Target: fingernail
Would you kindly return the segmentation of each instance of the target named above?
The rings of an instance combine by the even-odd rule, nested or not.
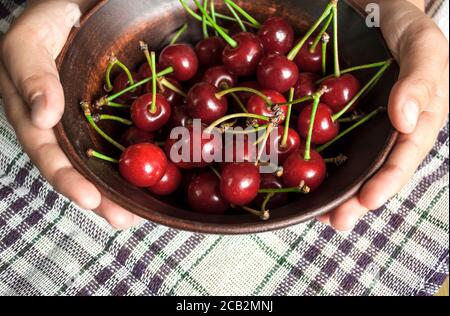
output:
[[[42,94],[40,94],[34,97],[33,98],[31,104],[31,118],[34,125],[40,128],[46,127],[42,125],[46,122],[43,121],[46,106],[45,101],[45,96]]]
[[[407,100],[409,101],[406,101],[403,107],[403,112],[405,120],[411,132],[414,130],[417,124],[419,117],[420,113],[420,109],[419,105],[416,101],[412,100]]]

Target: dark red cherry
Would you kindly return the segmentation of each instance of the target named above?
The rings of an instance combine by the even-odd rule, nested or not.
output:
[[[127,75],[123,72],[121,72],[115,79],[113,83],[113,89],[112,94],[118,93],[119,92],[130,86],[130,82]],[[131,103],[138,98],[142,90],[140,86],[132,91],[125,94],[117,99],[118,102],[125,103]],[[133,78],[136,83],[138,80],[138,76],[135,72],[131,72]]]
[[[326,88],[327,92],[324,93],[321,99],[321,101],[331,107],[332,110],[336,113],[340,111],[357,95],[361,88],[361,85],[358,79],[354,76],[350,74],[345,74],[338,78],[331,78],[326,80],[321,84],[321,88]],[[357,101],[349,111],[353,111],[358,105]]]
[[[226,43],[222,38],[214,36],[204,39],[197,43],[195,50],[200,64],[203,68],[207,68],[218,65],[222,64],[222,54],[225,47]]]
[[[322,71],[322,51],[320,42],[313,52],[309,51],[314,41],[314,38],[309,38],[306,42],[301,49],[295,58],[294,61],[297,65],[300,72],[304,72],[321,73]]]
[[[323,182],[326,176],[326,163],[319,153],[311,149],[311,160],[304,160],[304,150],[302,149],[292,153],[283,165],[284,172],[283,177],[283,181],[286,187],[297,187],[304,182],[310,189],[312,191],[316,190]]]
[[[298,80],[294,87],[295,89],[295,93],[294,95],[296,99],[300,99],[307,96],[311,96],[317,91],[317,87],[316,83],[320,78],[317,74],[304,72],[299,74]],[[298,105],[297,105],[293,107],[298,107]]]
[[[272,17],[267,19],[259,30],[258,35],[264,47],[265,53],[285,55],[292,49],[294,40],[294,31],[292,27],[289,22],[285,19],[281,17]]]
[[[282,189],[283,185],[282,178],[278,177],[273,174],[261,174],[261,180],[260,189]],[[284,206],[288,203],[289,199],[289,193],[277,193],[272,197],[267,205],[267,209],[272,210]],[[267,195],[268,194],[259,194],[255,200],[255,204],[258,208],[262,208],[261,207]]]
[[[249,113],[251,113],[264,116],[271,117],[273,114],[272,108],[260,97],[254,94],[249,100],[247,104],[247,109]],[[286,98],[281,94],[276,91],[272,90],[263,90],[262,93],[268,97],[270,101],[271,101],[275,104],[282,103],[287,103]],[[283,113],[285,117],[289,106],[281,106],[280,108]],[[259,120],[258,122],[261,126],[269,123],[263,120]],[[283,123],[285,119],[282,119],[279,123]]]
[[[156,100],[156,112],[151,114],[152,98],[153,94],[149,93],[143,95],[136,100],[133,104],[131,110],[131,116],[132,120],[136,126],[140,129],[148,132],[152,132],[157,131],[166,125],[170,118],[171,112],[171,106],[163,96],[157,93]]]
[[[174,68],[174,72],[169,76],[179,81],[187,81],[193,78],[197,72],[199,67],[199,64],[197,56],[193,48],[186,44],[174,44],[168,46],[164,48],[160,55],[159,60],[160,67],[164,69],[170,66]]]
[[[167,126],[170,130],[176,127],[185,127],[191,123],[192,119],[189,114],[186,104],[182,104],[182,105],[175,106],[172,108],[171,115],[169,122],[168,121]]]
[[[125,146],[126,147],[128,147],[132,145],[143,143],[153,143],[155,139],[155,135],[152,133],[146,132],[137,128],[133,126],[133,127],[129,128],[121,137],[121,144]]]
[[[246,135],[241,135],[233,137],[233,139],[225,137],[225,144],[223,154],[223,161],[222,168],[229,163],[255,162],[256,162],[258,148],[250,142],[250,138]],[[231,143],[226,143],[229,141]]]
[[[281,146],[282,141],[284,134],[285,129],[283,126],[279,126],[276,132],[276,137],[271,137],[267,143],[266,148],[266,152],[271,158],[273,153],[274,155],[278,155],[278,159],[279,165],[282,165],[291,154],[300,148],[301,142],[300,136],[298,134],[293,128],[289,128],[287,141],[286,146]],[[275,149],[274,153],[270,152]]]
[[[216,215],[224,214],[230,207],[229,203],[223,198],[220,192],[220,182],[217,176],[213,173],[204,173],[199,175],[193,180],[189,186],[187,195],[189,204],[190,206],[195,212],[207,214],[218,214]]]
[[[223,52],[222,60],[224,65],[229,71],[238,76],[250,76],[255,74],[258,64],[263,56],[263,52],[264,52],[262,44],[257,36],[248,32],[242,32],[232,37],[239,44],[235,49],[229,45],[226,46]]]
[[[339,133],[339,122],[333,122],[332,115],[333,117],[333,112],[330,107],[325,104],[320,103],[317,110],[314,126],[313,125],[312,142],[313,144],[318,145],[324,144],[334,139]],[[298,121],[298,130],[301,136],[306,139],[309,133],[311,119],[311,115],[313,106],[314,105],[310,104],[303,109],[299,116]]]
[[[262,89],[258,82],[254,81],[247,81],[242,83],[241,84],[240,82],[239,87],[245,87],[254,89],[258,91],[262,90]],[[247,104],[249,100],[254,94],[249,92],[236,92],[237,96],[239,97],[243,104]]]
[[[227,89],[236,86],[238,78],[227,70],[224,66],[215,66],[208,69],[205,73],[203,77],[203,81],[209,83],[213,85],[219,89]]]
[[[210,124],[224,116],[228,110],[228,104],[226,96],[219,99],[216,95],[219,91],[215,86],[209,83],[205,82],[201,82],[193,86],[190,90],[188,94],[187,101],[188,110],[192,118],[197,119],[201,119],[203,124]]]
[[[201,169],[184,169],[182,173],[182,180],[181,187],[185,193],[187,193],[190,185],[195,178],[199,176],[202,172],[201,173]]]
[[[166,98],[166,99],[172,107],[183,104],[184,100],[183,96],[182,96],[174,91],[167,87],[164,87],[164,91],[158,91],[162,96]],[[183,92],[183,88],[179,82],[171,78],[167,78],[165,79]],[[145,87],[144,89],[145,93],[152,93],[153,88],[152,86],[152,82],[149,82]]]
[[[233,205],[240,206],[244,206],[252,202],[257,197],[260,186],[260,177],[259,168],[252,163],[232,163],[225,166],[222,172],[222,178],[220,184],[220,190],[222,195],[226,201]]]
[[[281,93],[285,93],[297,83],[299,72],[296,64],[284,56],[275,54],[270,54],[263,57],[258,66],[257,73],[258,82],[263,89],[269,89],[277,91]]]
[[[152,73],[149,65],[148,62],[145,62],[139,67],[138,72],[138,76],[140,80],[142,80],[146,78],[152,77]]]
[[[182,176],[180,171],[178,167],[173,164],[174,163],[169,162],[167,166],[166,170],[163,176],[158,183],[154,185],[147,188],[151,193],[161,196],[165,196],[169,195],[173,193],[178,189],[180,185],[182,180]]]
[[[144,188],[152,186],[158,183],[165,173],[168,163],[167,159],[164,153],[160,148],[153,144],[147,143],[138,144],[128,147],[123,153],[119,162],[119,167],[120,173],[124,179],[135,186]]]

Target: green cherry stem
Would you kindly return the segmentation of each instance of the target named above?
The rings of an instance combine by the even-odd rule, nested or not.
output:
[[[260,189],[258,192],[262,194],[269,193],[267,194],[274,193],[272,194],[283,193],[299,193],[306,194],[310,193],[310,188],[303,183],[298,187],[289,188],[275,189]]]
[[[222,20],[236,22],[238,21],[234,18],[223,14],[217,13],[215,13],[216,17]],[[249,22],[245,21],[242,21],[244,25],[257,29],[259,28],[255,26]],[[211,13],[212,15],[212,11],[211,9]]]
[[[225,116],[214,122],[204,131],[208,133],[209,133],[215,128],[221,125],[221,124],[230,120],[241,118],[247,118],[261,120],[269,122],[270,118],[260,115],[248,113],[235,113],[237,114],[233,114],[226,116]]]
[[[346,162],[348,161],[348,157],[342,154],[341,154],[337,156],[338,157],[324,159],[325,163],[329,164],[333,164],[337,166],[341,166],[342,165]]]
[[[204,39],[205,39],[209,38],[208,27],[207,20],[205,16],[203,16],[202,19],[202,27],[203,35]],[[205,10],[208,10],[208,0],[203,0],[203,6]]]
[[[337,0],[335,5],[332,10],[333,14],[333,36],[334,50],[333,48],[334,56],[334,76],[338,79],[341,75],[340,67],[339,54],[339,49],[338,28],[338,17],[337,4]]]
[[[313,97],[314,101],[311,113],[311,116],[309,130],[305,147],[304,159],[308,162],[311,158],[311,145],[314,126],[317,112],[321,97],[322,93],[323,94],[320,90],[320,92],[316,92]]]
[[[177,43],[177,42],[183,34],[187,31],[188,27],[188,25],[186,22],[175,34],[171,41],[170,40],[170,45]]]
[[[217,177],[220,181],[222,178],[220,172],[214,167],[210,165],[209,167]]]
[[[371,119],[378,114],[383,112],[387,110],[383,107],[379,107],[353,125],[341,133],[334,139],[326,144],[325,144],[321,146],[316,149],[317,152],[322,152],[331,146],[336,142],[341,139],[354,130],[367,122]]]
[[[104,132],[96,123],[91,113],[89,104],[86,102],[81,102],[81,107],[88,122],[100,136],[101,136],[107,141],[120,150],[123,151],[125,150],[125,147],[120,144],[113,139]]]
[[[131,106],[118,103],[113,102],[109,102],[109,103],[105,105],[112,108],[118,108],[129,109]]]
[[[266,95],[259,91],[255,89],[246,87],[234,87],[236,88],[232,88],[224,90],[220,92],[216,93],[216,97],[219,99],[228,94],[239,92],[246,92],[257,95],[258,96],[264,100],[269,106],[273,106],[273,103]]]
[[[154,51],[152,51],[150,55],[151,55],[151,61],[152,81],[152,104],[150,108],[150,113],[154,114],[157,110],[156,97],[157,99],[157,83],[156,64],[156,55]]]
[[[271,124],[268,124],[267,128],[264,134],[254,145],[259,145],[259,149],[255,165],[258,166],[261,158],[266,148],[269,137],[275,127],[273,123],[269,123]]]
[[[227,134],[245,135],[246,134],[258,133],[263,130],[266,130],[268,126],[269,125],[264,125],[256,128],[248,129],[241,131],[237,131],[233,129],[231,130],[226,129],[225,132]]]
[[[216,24],[217,22],[217,18],[218,14],[216,13],[215,6],[215,0],[211,0],[210,3],[210,7],[211,17]],[[218,34],[217,30],[214,30],[215,34],[215,36],[219,36],[219,32]]]
[[[231,0],[225,0],[225,3],[229,4],[231,6],[243,16],[253,25],[257,28],[259,29],[261,27],[261,23],[260,23],[247,12]]]
[[[327,50],[328,44],[330,40],[330,36],[326,33],[323,34],[322,43],[322,75],[325,76],[326,76],[327,70]]]
[[[121,62],[118,59],[113,53],[110,58],[110,61],[107,68],[106,75],[106,85],[105,89],[108,93],[109,92],[113,90],[113,86],[111,81],[111,77],[112,69],[116,66],[120,67],[126,74],[128,78],[130,85],[134,85],[135,83],[132,75],[129,69]]]
[[[319,43],[323,40],[323,36],[326,32],[328,29],[330,25],[333,20],[334,12],[332,11],[329,15],[328,19],[316,37],[313,43],[310,48],[310,52],[313,53],[314,53]]]
[[[327,6],[321,17],[320,17],[310,29],[296,46],[291,50],[287,56],[289,60],[293,61],[309,38],[315,31],[320,25],[330,14],[332,10],[336,5],[337,4],[337,0],[331,0],[329,4]]]
[[[352,114],[351,116],[344,118],[339,119],[338,122],[341,123],[352,123],[361,119],[365,117],[365,114]]]
[[[212,19],[208,13],[202,6],[199,2],[198,0],[194,0],[194,2],[197,6],[200,11],[201,11],[202,15],[206,17],[206,18],[215,30],[219,31],[218,32],[229,45],[233,48],[234,48],[238,47],[238,43],[224,31],[224,29],[220,26]],[[179,0],[182,1],[184,0]]]
[[[132,126],[133,124],[133,122],[131,121],[117,116],[105,114],[94,114],[92,116],[95,122],[106,121],[113,121],[118,122],[125,125]]]
[[[342,70],[341,71],[341,75],[354,72],[356,71],[368,69],[383,67],[386,63],[387,62],[385,59],[384,61],[373,63],[356,66]],[[317,81],[316,84],[320,84],[324,81],[326,80],[334,77],[334,75],[329,75],[331,76],[327,76]]]
[[[261,208],[261,212],[269,212],[269,209],[268,211],[267,206],[270,201],[276,194],[271,192],[272,193],[267,193],[267,194],[262,204]]]
[[[289,130],[291,117],[292,113],[292,104],[288,105],[288,106],[285,124],[284,132],[282,140],[280,146],[282,148],[286,148],[289,134]],[[294,97],[295,91],[294,87],[290,89],[289,98],[289,102],[292,102]]]
[[[243,206],[241,208],[246,211],[254,215],[259,217],[261,220],[266,221],[270,219],[270,212],[268,211],[258,211],[249,207]]]
[[[390,66],[392,64],[392,60],[388,60],[385,64],[377,73],[358,93],[341,111],[332,116],[333,121],[335,122],[341,118],[360,98],[361,96],[365,94],[371,89],[374,87],[374,83],[376,83]]]
[[[308,101],[309,101],[313,100],[313,96],[306,96],[299,99],[295,99],[295,100],[283,103],[276,104],[276,105],[281,106],[294,105]]]
[[[174,85],[168,80],[164,78],[161,78],[160,83],[165,87],[173,91],[181,96],[185,98],[187,97],[187,94],[183,91]]]
[[[241,100],[235,93],[231,93],[232,98],[233,98],[244,113],[248,113],[248,111],[244,104],[243,104]]]
[[[226,5],[229,10],[236,20],[240,27],[242,31],[247,32],[247,29],[239,15],[237,13],[235,9],[227,2],[225,2]]]
[[[118,164],[120,160],[112,158],[106,155],[96,151],[93,149],[88,149],[86,153],[89,158],[94,158],[108,162]]]

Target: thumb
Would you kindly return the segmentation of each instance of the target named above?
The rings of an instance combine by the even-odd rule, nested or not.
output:
[[[389,102],[389,115],[394,126],[400,133],[410,134],[415,130],[419,117],[423,111],[434,111],[429,107],[436,94],[436,91],[445,69],[443,66],[448,64],[448,42],[432,20],[422,14],[422,17],[410,25],[400,40],[399,46],[400,77],[398,81],[392,90]],[[433,49],[429,50],[432,45]]]

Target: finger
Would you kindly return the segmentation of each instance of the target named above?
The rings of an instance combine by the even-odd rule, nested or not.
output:
[[[141,219],[123,208],[119,206],[107,198],[103,196],[100,206],[95,210],[95,213],[102,217],[114,228],[118,230],[124,230],[135,227],[140,223]]]
[[[347,232],[352,230],[360,219],[369,211],[359,200],[358,197],[353,197],[348,201],[343,204],[330,213],[330,223],[337,231]]]
[[[432,20],[420,13],[420,18],[409,26],[400,40],[399,48],[400,70],[399,80],[392,90],[389,102],[389,114],[392,122],[396,129],[402,133],[411,133],[415,130],[419,118],[422,112],[426,110],[430,111],[434,110],[430,106],[439,86],[441,85],[442,76],[448,64],[448,43],[444,36],[436,26]],[[431,43],[435,48],[430,54],[430,47]]]
[[[322,215],[318,217],[317,216],[317,220],[321,222],[322,224],[326,225],[330,225],[330,213],[329,213]]]

